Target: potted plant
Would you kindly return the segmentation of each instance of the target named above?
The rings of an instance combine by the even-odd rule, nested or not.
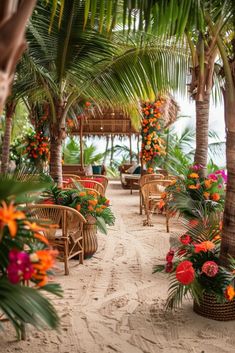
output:
[[[184,234],[179,237],[178,245],[170,249],[166,255],[166,261],[164,265],[158,265],[154,268],[154,272],[162,271],[170,274],[170,278],[169,293],[166,306],[171,309],[175,308],[181,304],[184,297],[189,294],[194,300],[194,311],[209,318],[217,320],[228,320],[235,319],[235,291],[234,287],[235,281],[235,260],[231,258],[229,269],[220,265],[219,259],[221,239],[221,232],[222,226],[221,221],[210,216],[207,220],[195,220],[185,221],[184,224],[187,230]]]
[[[83,230],[84,234],[84,258],[89,257],[93,255],[97,250],[98,246],[97,235],[97,228],[102,233],[107,234],[107,225],[111,226],[114,224],[115,218],[110,208],[110,202],[106,197],[102,196],[97,196],[96,192],[92,190],[88,190],[81,188],[80,190],[76,189],[60,189],[56,186],[58,185],[54,185],[42,195],[42,202],[59,204],[77,209],[82,215],[86,218],[87,222],[84,226]]]

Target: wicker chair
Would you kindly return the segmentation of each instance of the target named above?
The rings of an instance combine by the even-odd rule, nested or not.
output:
[[[153,213],[155,209],[156,209],[161,198],[161,195],[164,191],[167,186],[171,184],[171,180],[160,179],[158,180],[153,180],[146,183],[141,187],[141,192],[144,206],[147,218],[144,222],[144,225],[151,226],[152,226],[151,217],[151,213]],[[167,233],[169,230],[169,221],[168,212],[166,212],[166,223]]]
[[[104,193],[104,188],[102,184],[94,180],[84,179],[78,181],[84,188],[93,189],[97,191],[98,191],[101,196],[104,196],[105,192]]]
[[[63,188],[67,189],[68,187],[69,189],[72,188],[72,189],[76,188],[76,184],[75,186],[74,181],[77,182],[81,181],[80,180],[80,177],[78,175],[72,174],[63,174]]]
[[[54,224],[58,224],[58,228],[52,228],[46,229],[43,233],[47,238],[52,246],[57,248],[62,259],[64,261],[65,275],[69,275],[69,270],[68,261],[75,256],[79,256],[79,262],[83,264],[84,253],[83,226],[86,222],[85,218],[76,210],[72,208],[64,206],[58,205],[53,205],[37,204],[35,205],[29,205],[25,208],[30,214],[32,219],[35,218],[35,219],[48,220]]]
[[[96,179],[98,179],[97,181],[101,184],[102,184],[104,188],[104,192],[105,194],[108,184],[109,181],[107,177],[103,175],[89,175],[85,177],[82,178],[85,179],[94,179],[96,182]]]
[[[141,190],[141,187],[147,182],[152,181],[150,180],[155,180],[164,179],[164,176],[161,174],[144,174],[146,175],[142,175],[139,181],[140,191],[139,189],[140,205],[140,215],[142,215],[143,207],[143,198]]]

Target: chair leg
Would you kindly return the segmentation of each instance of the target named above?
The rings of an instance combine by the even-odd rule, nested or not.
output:
[[[140,192],[140,215],[142,215],[142,203],[143,205],[142,199],[142,195]]]
[[[69,275],[69,271],[68,260],[68,243],[67,239],[64,243],[64,261],[65,275]]]
[[[169,220],[170,216],[169,218],[169,213],[167,209],[166,210],[166,231],[168,234],[170,230],[169,229]]]

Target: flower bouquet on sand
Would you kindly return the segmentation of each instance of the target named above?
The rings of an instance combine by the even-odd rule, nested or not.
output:
[[[219,259],[221,239],[221,223],[209,217],[206,222],[197,220],[187,221],[184,222],[187,232],[180,236],[178,240],[178,245],[170,249],[166,255],[165,265],[158,265],[154,268],[154,272],[162,271],[170,274],[170,280],[169,293],[166,306],[172,309],[178,306],[182,303],[183,298],[189,294],[198,304],[205,293],[213,294],[218,302],[232,301],[235,296],[234,284],[235,276],[235,260],[230,258],[230,266],[226,268],[220,265]]]
[[[50,281],[52,275],[52,271],[57,253],[51,249],[46,239],[41,233],[45,228],[46,224],[37,224],[29,219],[26,213],[22,212],[15,202],[16,198],[20,202],[20,196],[38,187],[35,183],[33,186],[26,183],[21,183],[2,177],[0,181],[0,299],[0,309],[5,316],[10,320],[17,332],[18,338],[25,338],[25,324],[30,324],[38,328],[48,327],[55,328],[59,325],[59,319],[55,310],[49,300],[41,294],[43,290],[61,296],[61,289],[59,285]]]

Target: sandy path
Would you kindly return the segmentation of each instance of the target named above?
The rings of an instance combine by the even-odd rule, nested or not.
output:
[[[114,227],[110,228],[108,236],[99,235],[99,250],[93,258],[85,261],[84,265],[78,265],[75,260],[71,262],[69,277],[58,274],[56,279],[61,283],[64,289],[64,299],[53,299],[61,317],[61,328],[59,332],[37,332],[31,328],[26,342],[15,342],[13,329],[5,323],[5,332],[0,334],[0,353],[20,351],[28,353],[97,353],[101,352],[110,353],[116,352],[121,353],[216,353],[235,352],[234,322],[226,323],[217,322],[202,318],[193,313],[191,303],[185,303],[182,309],[173,314],[164,312],[163,307],[167,292],[168,279],[164,274],[152,274],[152,266],[164,258],[177,228],[176,220],[170,226],[174,231],[169,234],[165,233],[165,220],[163,216],[154,216],[154,227],[143,227],[142,222],[144,218],[138,215],[138,192],[134,191],[133,195],[129,195],[129,191],[120,189],[117,183],[113,183],[109,189],[109,193],[117,219]]]

